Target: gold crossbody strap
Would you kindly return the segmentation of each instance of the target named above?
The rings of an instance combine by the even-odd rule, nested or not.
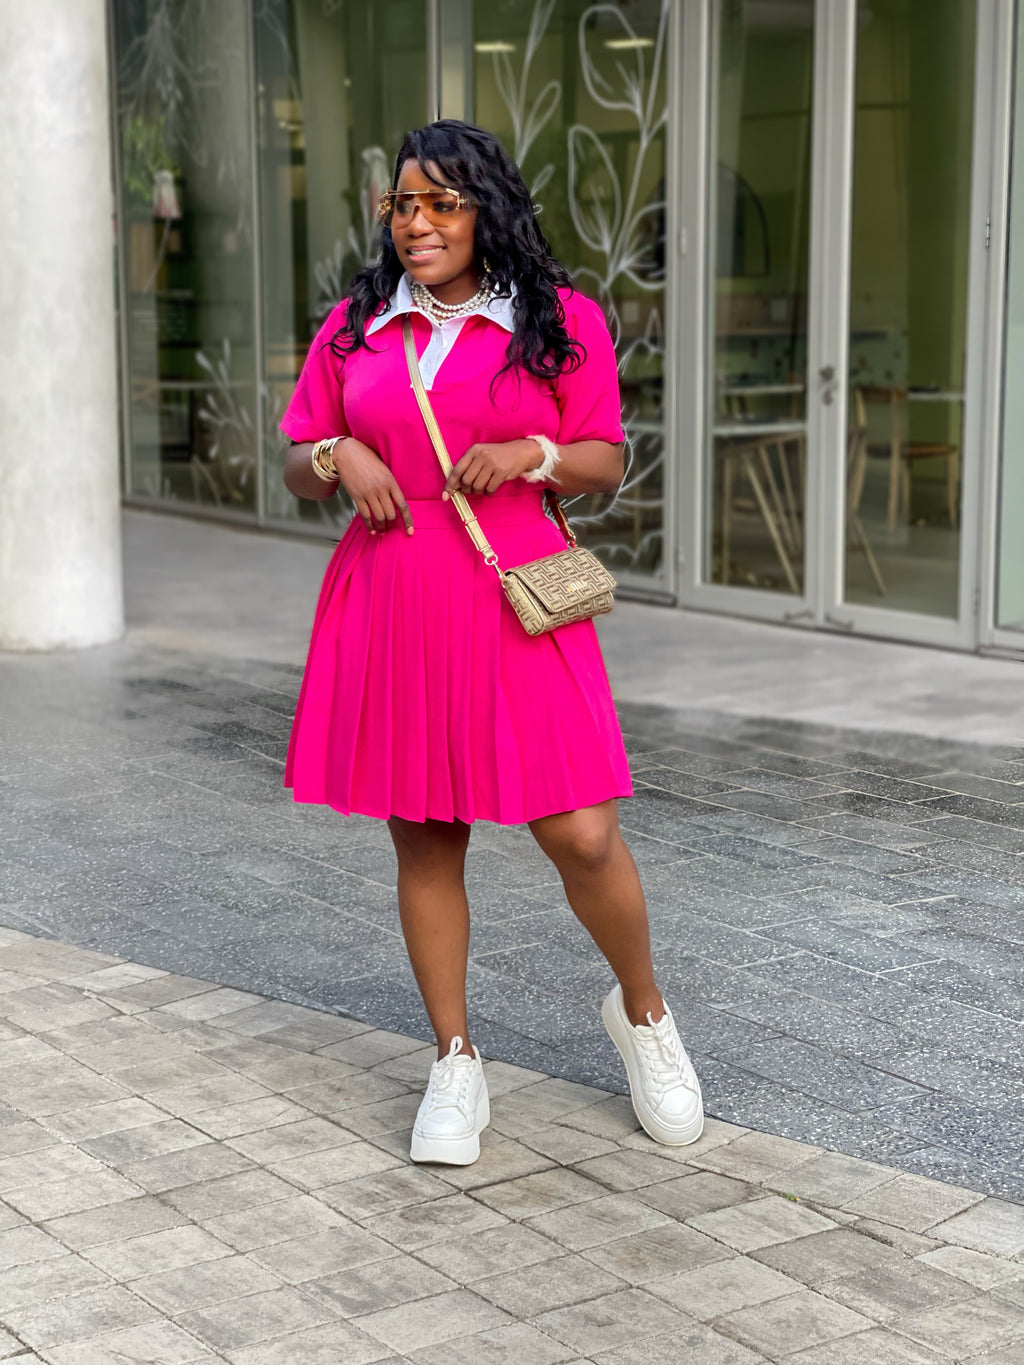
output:
[[[451,472],[453,465],[423,383],[418,361],[410,315],[406,314],[403,319],[403,335],[408,369],[419,408],[440,464],[446,476]],[[450,497],[476,547],[482,554],[486,562],[502,576],[502,572],[497,562],[497,556],[481,527],[465,495],[458,491],[453,491]],[[576,541],[557,496],[546,490],[546,499],[569,546],[575,547]]]

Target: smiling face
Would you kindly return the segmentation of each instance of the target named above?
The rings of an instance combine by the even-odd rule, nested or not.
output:
[[[400,261],[411,277],[427,286],[442,303],[455,304],[471,298],[479,286],[482,273],[475,260],[474,237],[477,209],[469,205],[451,213],[434,213],[429,218],[420,201],[416,201],[413,213],[394,214],[390,225],[392,236]],[[415,158],[403,162],[396,189],[400,192],[434,191],[445,184],[439,172],[436,181],[425,175]]]

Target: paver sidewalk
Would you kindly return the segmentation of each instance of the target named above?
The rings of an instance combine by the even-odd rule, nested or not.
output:
[[[628,841],[642,868],[657,973],[703,1082],[708,1112],[721,1119],[1024,1203],[1024,748],[995,751],[939,738],[869,733],[688,711],[622,706],[637,794],[619,807]],[[295,667],[169,651],[133,641],[77,655],[0,657],[0,923],[155,967],[320,1009],[345,1011],[371,1025],[423,1038],[432,1036],[399,929],[392,844],[383,822],[293,803],[283,784],[283,759],[300,676]],[[600,952],[567,907],[560,880],[525,828],[475,826],[466,865],[472,924],[467,994],[471,1035],[486,1055],[613,1092],[623,1087],[622,1069],[596,1008],[614,980]]]
[[[639,1131],[624,1097],[495,1061],[487,1064],[494,1119],[472,1168],[413,1167],[407,1157],[409,1130],[434,1049],[342,1016],[256,995],[0,928],[0,1358],[24,1365],[189,1365],[216,1361],[247,1365],[755,1365],[766,1360],[801,1365],[1018,1365],[1024,1357],[1024,1206],[711,1119],[701,1141],[685,1149],[661,1149]]]

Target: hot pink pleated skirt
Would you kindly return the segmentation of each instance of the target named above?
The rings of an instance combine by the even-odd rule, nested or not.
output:
[[[632,794],[629,768],[593,621],[576,623],[530,638],[506,601],[497,574],[483,562],[450,502],[409,500],[416,533],[409,537],[401,527],[372,537],[357,517],[335,550],[323,582],[289,748],[285,779],[298,802],[326,804],[345,814],[517,824]],[[543,511],[539,490],[525,490],[472,501],[502,565],[511,566],[563,548],[562,536]]]

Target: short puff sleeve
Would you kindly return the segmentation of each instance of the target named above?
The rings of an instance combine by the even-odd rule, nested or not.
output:
[[[293,393],[280,422],[281,430],[294,441],[301,443],[350,434],[344,413],[342,379],[343,360],[330,349],[331,338],[344,323],[347,305],[345,301],[333,309],[317,333],[311,345]]]
[[[563,371],[555,382],[555,395],[560,415],[556,442],[561,445],[595,439],[618,445],[624,440],[616,356],[604,315],[599,305],[580,293],[570,290],[558,290],[566,314],[566,324],[570,337],[580,342],[586,354],[582,364],[573,371]]]

